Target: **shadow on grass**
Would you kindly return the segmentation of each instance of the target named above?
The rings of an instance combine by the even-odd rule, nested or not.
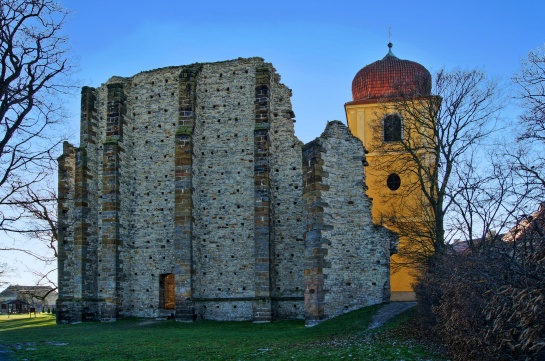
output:
[[[15,329],[38,327],[50,326],[55,323],[55,317],[50,315],[37,315],[37,317],[33,317],[31,318],[27,315],[9,315],[9,319],[7,315],[0,315],[0,331]]]

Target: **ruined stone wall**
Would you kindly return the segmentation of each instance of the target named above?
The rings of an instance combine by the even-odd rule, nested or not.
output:
[[[98,215],[97,211],[99,197],[97,191],[97,144],[96,140],[98,119],[96,111],[97,101],[95,90],[85,86],[82,90],[81,105],[81,124],[80,137],[82,146],[78,149],[65,142],[62,156],[59,159],[59,284],[60,296],[58,302],[59,316],[59,322],[71,322],[89,319],[95,319],[98,313],[97,308],[97,279]]]
[[[193,155],[194,217],[195,221],[193,242],[196,272],[194,280],[196,309],[198,318],[217,319],[228,319],[263,321],[270,320],[278,304],[272,304],[271,295],[272,281],[277,278],[272,274],[271,253],[276,247],[289,254],[301,254],[302,243],[294,241],[302,235],[301,224],[295,225],[295,219],[301,219],[302,207],[293,200],[300,199],[300,153],[300,145],[294,134],[290,97],[291,91],[280,83],[280,78],[271,66],[258,59],[243,61],[205,64],[198,76],[197,104]],[[286,273],[290,272],[287,268],[292,266],[289,290],[302,289],[301,278],[294,278],[298,267],[293,261],[291,265],[281,265]],[[277,203],[272,204],[274,193],[292,201],[287,205],[275,196]],[[302,315],[300,307],[291,317]],[[300,290],[297,296],[303,298]]]
[[[363,147],[360,141],[351,134],[347,127],[337,120],[328,123],[326,129],[319,138],[305,146],[303,153],[305,194],[305,198],[310,221],[305,236],[307,245],[306,256],[306,266],[305,317],[307,325],[313,325],[324,320],[355,309],[385,301],[384,288],[389,286],[389,270],[390,242],[396,240],[394,234],[374,225],[371,218],[371,201],[364,192],[365,186],[363,166],[365,160]]]
[[[370,224],[370,201],[364,196],[361,160],[363,149],[347,130],[333,123],[319,140],[302,150],[302,144],[294,135],[291,90],[282,84],[274,68],[259,57],[158,69],[141,73],[129,78],[113,77],[98,88],[83,87],[80,148],[65,145],[64,154],[59,160],[59,195],[60,224],[59,257],[59,322],[90,320],[112,321],[124,316],[149,317],[174,317],[181,322],[199,319],[266,321],[304,317],[303,309],[316,321],[381,300],[375,293],[383,282],[382,271],[388,267],[388,257]],[[320,302],[308,301],[310,289],[317,289]],[[318,311],[308,308],[319,304]]]
[[[271,251],[278,242],[278,249],[288,254],[287,264],[277,263],[277,271],[290,275],[283,281],[290,303],[295,296],[302,303],[302,281],[296,276],[299,260],[302,247],[301,204],[296,202],[300,195],[300,143],[294,135],[289,89],[283,85],[271,65],[256,57],[224,62],[165,68],[138,74],[130,78],[114,77],[96,89],[85,87],[82,93],[82,118],[81,147],[72,152],[81,154],[81,166],[74,165],[74,191],[83,200],[66,207],[82,215],[70,231],[74,231],[76,241],[64,250],[75,259],[68,268],[74,279],[62,282],[62,287],[79,300],[87,319],[113,320],[121,316],[155,317],[175,313],[177,318],[188,320],[195,318],[269,321],[274,314],[271,298]],[[161,310],[160,279],[174,273],[176,286],[176,310]],[[290,199],[275,212],[271,200],[273,185],[276,199]],[[286,313],[286,317],[301,317],[301,306]],[[283,152],[271,157],[272,149]]]

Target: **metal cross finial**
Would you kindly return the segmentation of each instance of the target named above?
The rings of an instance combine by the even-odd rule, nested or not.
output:
[[[391,37],[392,35],[391,26],[390,24],[388,31],[388,42],[391,43]]]

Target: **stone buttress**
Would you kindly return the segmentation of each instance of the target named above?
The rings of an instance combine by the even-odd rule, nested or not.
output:
[[[177,262],[174,274],[176,282],[175,292],[176,296],[176,320],[189,322],[193,321],[195,315],[193,303],[193,277],[192,214],[193,210],[192,193],[192,176],[193,130],[195,125],[196,107],[196,78],[201,66],[183,68],[179,77],[179,108],[178,127],[176,131],[175,142],[175,204],[174,208],[175,226],[175,243]]]

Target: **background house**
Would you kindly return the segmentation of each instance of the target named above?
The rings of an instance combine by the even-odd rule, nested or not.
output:
[[[50,286],[32,286],[10,285],[0,293],[0,309],[2,313],[6,313],[11,309],[16,310],[19,312],[25,312],[29,308],[36,308],[36,312],[53,308],[58,296],[56,290]]]

